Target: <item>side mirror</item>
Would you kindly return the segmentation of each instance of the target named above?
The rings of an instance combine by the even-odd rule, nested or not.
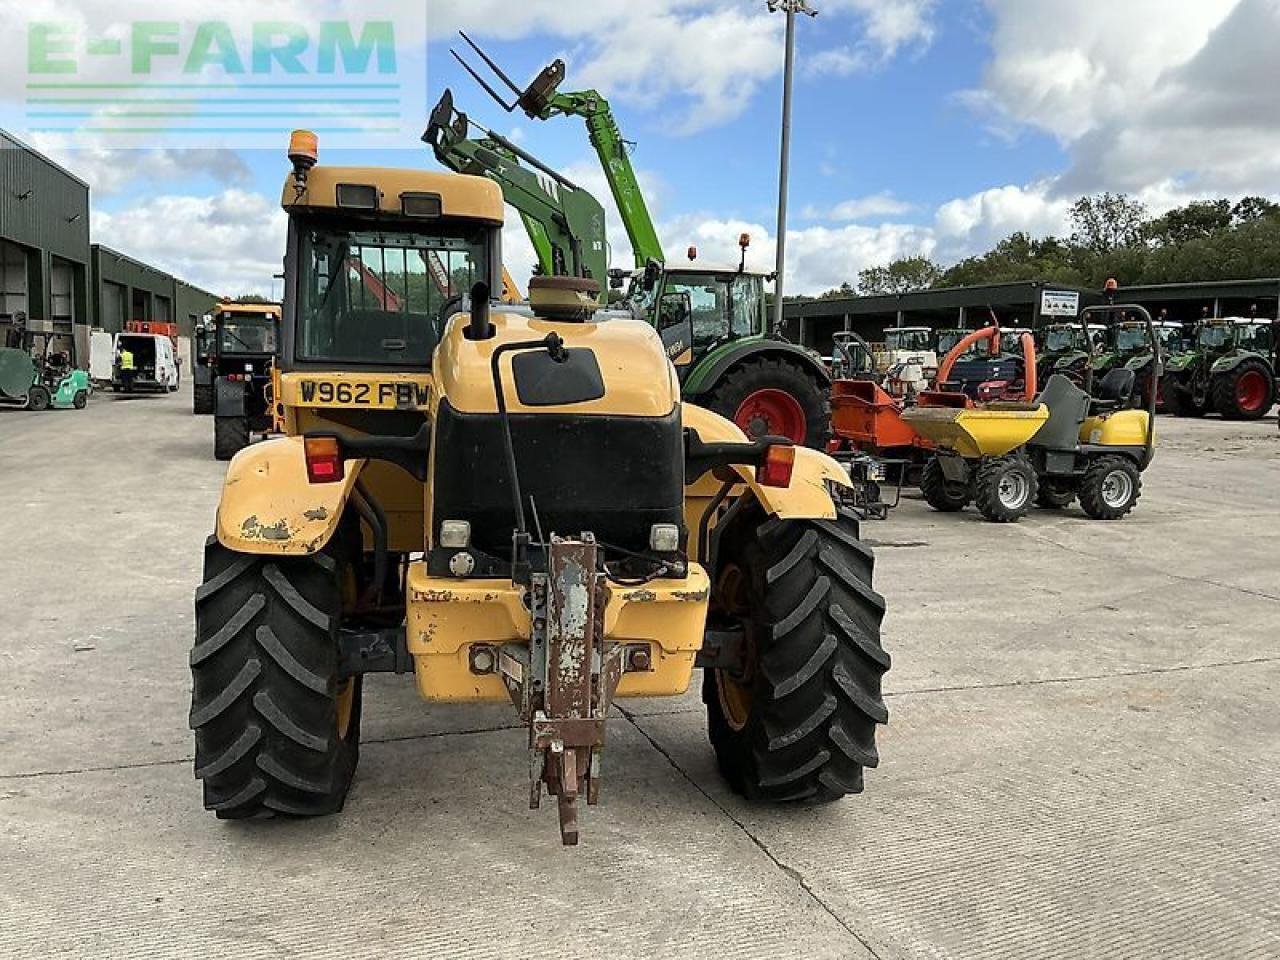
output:
[[[608,271],[609,285],[612,290],[621,290],[625,285],[628,274],[627,271],[617,268],[613,268]]]
[[[657,260],[651,259],[646,264],[643,277],[643,286],[646,291],[651,291],[656,286],[662,271],[662,266]]]

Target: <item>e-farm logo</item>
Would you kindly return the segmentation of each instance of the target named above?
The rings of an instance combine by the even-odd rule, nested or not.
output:
[[[276,19],[249,22],[222,20],[179,21],[149,18],[98,25],[33,19],[26,25],[26,119],[29,132],[112,146],[279,146],[289,129],[311,127],[332,146],[374,146],[398,140],[422,119],[425,96],[425,40],[416,46],[405,38],[425,38],[425,4],[394,0],[374,0],[363,7],[368,15],[358,20],[318,19],[306,22]]]

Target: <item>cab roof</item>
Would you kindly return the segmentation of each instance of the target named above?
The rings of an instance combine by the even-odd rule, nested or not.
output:
[[[504,204],[500,186],[486,178],[445,172],[392,168],[325,166],[320,165],[309,170],[304,191],[298,194],[292,174],[287,178],[282,193],[282,207],[289,213],[304,211],[326,211],[355,214],[404,217],[406,197],[421,198],[438,198],[441,217],[476,220],[500,227],[504,221]],[[339,187],[372,187],[376,189],[376,208],[355,205],[349,202],[339,203]]]
[[[216,313],[245,313],[260,314],[267,313],[279,319],[282,314],[281,306],[274,303],[219,303],[216,308]]]

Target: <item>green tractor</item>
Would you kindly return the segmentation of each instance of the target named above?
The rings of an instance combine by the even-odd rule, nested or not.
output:
[[[480,85],[508,113],[519,109],[535,121],[574,116],[583,120],[625,228],[634,255],[634,270],[610,270],[608,279],[615,290],[627,289],[620,305],[657,328],[680,375],[684,398],[721,414],[752,436],[781,436],[817,449],[825,448],[830,435],[829,391],[832,378],[820,358],[778,336],[769,323],[765,286],[773,275],[745,270],[746,234],[738,238],[742,256],[737,266],[669,265],[628,153],[628,147],[607,99],[595,90],[564,92],[559,89],[566,76],[566,63],[556,59],[525,88],[518,87],[479,46],[463,33],[462,37],[514,97],[506,100],[455,51],[454,56]],[[550,176],[546,167],[489,136],[504,155],[506,176],[495,176],[492,163],[482,172],[501,183],[505,199],[521,213],[536,248],[540,250],[539,231],[554,236],[573,226],[566,203],[554,219],[539,198],[530,199],[512,166],[520,158]],[[432,123],[437,134],[452,134],[450,148],[458,158],[441,159],[453,168],[479,155],[462,144],[442,105]],[[566,243],[562,246],[591,252],[591,243]],[[556,175],[560,190],[567,189],[563,179]],[[585,238],[594,239],[594,228]]]
[[[1228,420],[1258,420],[1268,413],[1276,401],[1276,333],[1273,321],[1240,317],[1203,320],[1197,327],[1194,344],[1169,359],[1165,392],[1168,405],[1177,416],[1198,417],[1215,411]]]
[[[1152,386],[1152,376],[1154,355],[1148,343],[1148,336],[1143,324],[1128,320],[1114,328],[1112,348],[1094,361],[1095,375],[1100,376],[1121,366],[1135,372],[1135,394],[1142,406],[1146,406]],[[1184,351],[1185,332],[1182,324],[1167,320],[1156,320],[1153,325],[1162,358],[1167,362],[1170,358]],[[1156,385],[1155,409],[1160,413],[1167,409],[1168,379],[1160,379]]]
[[[1100,351],[1109,345],[1110,339],[1107,326],[1100,324],[1089,324],[1087,330],[1078,323],[1059,323],[1046,327],[1038,341],[1037,359],[1037,374],[1039,383],[1046,383],[1054,373],[1061,373],[1078,385],[1085,380],[1085,369],[1090,363],[1090,357],[1097,358]]]
[[[20,323],[7,333],[5,344],[0,350],[0,403],[19,406],[34,411],[71,408],[83,409],[87,404],[91,389],[87,371],[75,368],[69,351],[54,349],[57,335],[51,332],[29,329]]]

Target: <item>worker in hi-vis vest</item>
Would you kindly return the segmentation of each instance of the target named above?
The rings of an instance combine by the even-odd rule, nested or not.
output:
[[[135,361],[132,352],[126,347],[120,347],[118,365],[120,373],[120,380],[125,391],[131,391],[136,373]]]

